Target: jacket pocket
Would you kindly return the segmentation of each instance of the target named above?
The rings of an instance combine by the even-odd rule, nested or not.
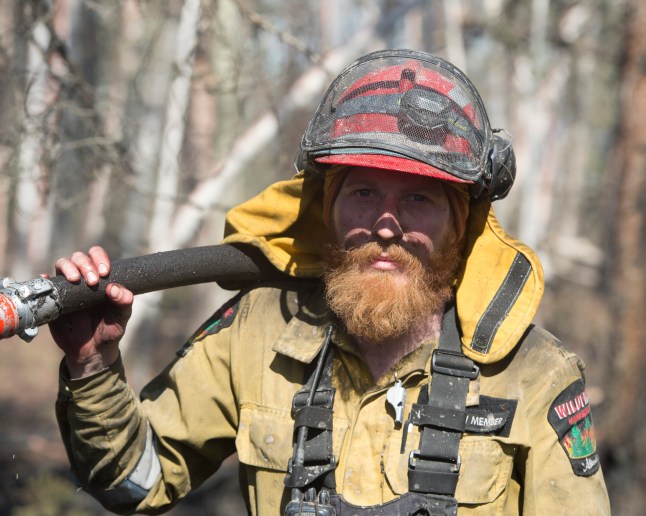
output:
[[[460,446],[460,454],[462,461],[462,465],[456,491],[456,498],[460,504],[480,504],[491,503],[499,498],[509,483],[513,465],[513,455],[506,452],[505,447],[499,442],[490,438],[470,436],[462,439]]]
[[[460,504],[485,504],[494,502],[502,494],[510,480],[513,463],[513,456],[507,453],[500,443],[490,438],[477,436],[466,436],[461,439],[459,450],[461,461],[461,468],[455,496]],[[391,489],[396,495],[400,495],[408,491],[408,461],[411,450],[416,449],[419,441],[419,435],[416,430],[408,436],[406,451],[400,454],[401,442],[401,432],[394,436],[389,440],[384,458],[384,466],[386,477]]]
[[[293,444],[294,422],[289,412],[268,407],[252,404],[246,404],[241,407],[240,421],[236,441],[236,446],[240,462],[250,466],[280,471],[287,471],[288,462],[293,453]],[[347,421],[334,418],[333,423],[333,452],[337,459],[341,448],[342,442],[348,427]]]

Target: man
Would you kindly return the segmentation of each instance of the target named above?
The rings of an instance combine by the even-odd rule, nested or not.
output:
[[[226,457],[237,451],[244,494],[251,514],[389,515],[460,514],[609,514],[609,505],[596,451],[582,362],[545,331],[531,324],[543,291],[542,267],[532,250],[507,235],[496,221],[490,201],[505,196],[514,180],[515,162],[510,144],[491,129],[480,96],[465,75],[443,59],[413,51],[382,51],[365,56],[346,69],[331,85],[302,139],[299,175],[276,185],[228,213],[225,243],[259,248],[270,263],[286,274],[285,281],[245,289],[214,314],[178,352],[178,358],[143,391],[141,404],[127,386],[118,351],[134,295],[119,284],[107,286],[108,307],[65,317],[50,326],[64,353],[57,415],[76,481],[106,506],[120,512],[156,512],[176,502],[212,474]],[[83,280],[92,285],[109,273],[110,260],[101,247],[57,261],[57,270],[71,281]]]

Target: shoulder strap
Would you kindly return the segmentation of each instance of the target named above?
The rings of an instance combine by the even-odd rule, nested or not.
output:
[[[428,395],[428,403],[423,403],[421,399],[411,407],[410,423],[420,426],[420,440],[419,449],[410,453],[408,474],[410,492],[454,496],[461,464],[458,447],[465,428],[466,410],[466,399],[470,381],[479,375],[479,367],[462,353],[460,336],[457,324],[455,307],[451,306],[444,315],[440,340],[437,348],[433,353],[431,363],[431,378]]]
[[[410,423],[420,426],[420,448],[411,452],[408,471],[409,491],[418,493],[445,497],[452,507],[456,506],[454,495],[460,471],[459,443],[465,429],[466,411],[466,399],[470,381],[479,375],[479,367],[462,353],[460,337],[456,319],[455,307],[451,306],[444,315],[439,345],[432,355],[430,391],[422,389],[418,402],[413,404],[410,416]],[[335,492],[334,471],[336,464],[332,449],[332,421],[334,390],[331,386],[332,366],[331,326],[314,370],[306,384],[294,397],[292,412],[295,422],[294,454],[289,462],[285,485],[292,488],[292,504],[302,508],[303,503],[320,503],[319,494]]]
[[[285,486],[292,488],[292,499],[298,498],[302,500],[305,493],[313,488],[317,494],[323,488],[332,491],[335,487],[334,471],[336,466],[332,445],[332,432],[334,389],[332,383],[333,346],[331,344],[332,324],[326,332],[323,348],[319,354],[315,369],[304,387],[295,394],[292,406],[292,416],[295,420],[294,451],[288,465],[288,472],[285,479]]]

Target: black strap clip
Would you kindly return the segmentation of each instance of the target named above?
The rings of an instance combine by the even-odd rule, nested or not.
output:
[[[461,466],[461,457],[458,453],[457,462],[431,461],[426,461],[430,463],[432,462],[436,464],[442,465],[447,468],[448,471],[452,473],[459,473]],[[420,449],[410,451],[409,460],[409,467],[413,469],[416,467],[418,458],[420,457]]]
[[[300,493],[287,504],[284,514],[286,516],[336,516],[336,510],[330,502],[330,493],[324,489],[317,493],[315,488],[309,488],[305,493]]]
[[[460,352],[456,351],[441,349],[435,349],[432,354],[432,367],[431,371],[457,377],[467,378],[473,380],[479,376],[479,366]]]
[[[460,455],[457,455],[457,462],[452,462],[433,460],[425,460],[420,455],[420,450],[413,450],[410,455],[409,460],[408,478],[409,482],[409,490],[413,492],[418,492],[427,494],[431,493],[441,495],[453,496],[457,486],[461,464],[461,460]]]

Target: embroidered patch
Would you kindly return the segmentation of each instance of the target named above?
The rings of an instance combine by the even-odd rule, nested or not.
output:
[[[195,343],[210,335],[216,334],[225,328],[229,327],[234,321],[238,311],[241,294],[238,294],[228,301],[209,318],[198,329],[176,353],[177,356],[181,357],[185,356]]]
[[[480,434],[490,434],[508,437],[510,433],[517,405],[517,400],[497,398],[481,395],[479,398],[479,405],[476,407],[467,407],[466,411],[465,432]]]
[[[596,452],[596,442],[588,396],[585,390],[585,386],[583,380],[577,380],[563,391],[550,406],[548,420],[555,431],[562,447],[571,463],[574,473],[579,476],[592,476],[599,468],[599,458]]]

